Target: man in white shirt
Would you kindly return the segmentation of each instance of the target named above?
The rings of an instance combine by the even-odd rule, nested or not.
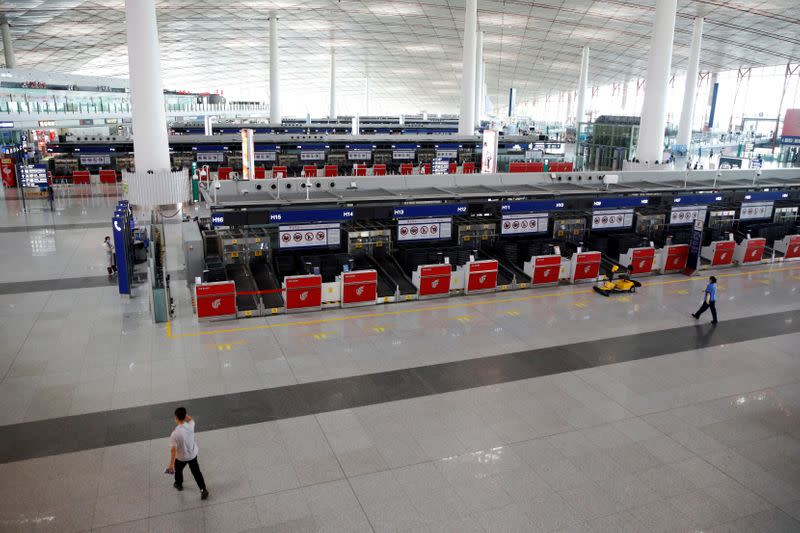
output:
[[[171,434],[169,440],[171,452],[170,462],[166,472],[174,474],[174,486],[178,491],[183,491],[183,469],[188,464],[191,472],[201,492],[201,499],[206,500],[209,496],[197,458],[198,448],[194,436],[195,423],[184,407],[180,407],[175,410],[175,417],[176,427]]]

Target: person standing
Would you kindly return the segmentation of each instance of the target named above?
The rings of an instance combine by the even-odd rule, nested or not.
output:
[[[711,310],[712,318],[712,324],[717,324],[716,297],[716,286],[717,280],[714,276],[710,276],[708,284],[704,292],[704,300],[702,305],[697,312],[692,314],[695,319],[699,319],[704,312],[709,309]]]
[[[103,245],[107,258],[107,268],[109,279],[117,270],[115,252],[114,246],[111,240],[111,236],[106,236],[104,240]]]
[[[54,191],[52,185],[48,185],[47,192],[48,199],[51,212],[55,211],[54,210]]]
[[[200,490],[202,500],[206,500],[209,495],[198,461],[198,448],[194,436],[195,423],[184,407],[178,407],[174,412],[176,427],[171,434],[169,439],[170,451],[170,463],[165,472],[174,474],[174,487],[179,491],[183,491],[183,470],[187,464]]]

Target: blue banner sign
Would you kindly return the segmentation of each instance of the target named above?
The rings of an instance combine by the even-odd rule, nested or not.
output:
[[[789,193],[777,191],[767,191],[763,192],[753,192],[745,194],[743,198],[743,203],[748,202],[753,202],[772,201],[785,199],[789,199]]]
[[[723,201],[723,195],[711,194],[695,194],[697,195],[680,196],[673,199],[673,204],[688,205],[708,205],[713,203]]]
[[[305,210],[279,211],[271,211],[269,219],[270,223],[290,223],[313,222],[342,221],[350,220],[354,218],[354,208],[346,208],[344,209],[327,209]]]
[[[506,213],[527,213],[546,212],[565,208],[565,202],[562,200],[544,200],[542,201],[524,201],[506,202],[501,205],[501,212]]]
[[[606,209],[611,208],[628,208],[648,205],[649,201],[647,197],[623,197],[619,198],[601,198],[593,201],[593,208],[597,209],[600,208]]]
[[[465,204],[431,204],[429,205],[403,205],[394,207],[393,212],[394,218],[417,218],[436,217],[460,215],[466,215],[469,207]]]
[[[684,271],[684,274],[691,275],[696,271],[699,263],[702,244],[703,227],[704,221],[703,219],[696,219],[693,224],[693,229],[691,239],[689,245],[689,254],[687,260],[687,264]]]
[[[222,145],[199,145],[193,148],[193,150],[201,152],[221,152],[225,151],[225,147]]]

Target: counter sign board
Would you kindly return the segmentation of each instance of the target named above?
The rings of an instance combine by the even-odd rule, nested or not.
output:
[[[279,247],[284,249],[289,248],[298,248],[328,246],[339,246],[341,232],[339,223],[329,223],[327,224],[310,224],[279,226]]]
[[[547,232],[549,219],[547,213],[526,213],[524,214],[503,214],[502,219],[501,234],[504,235],[543,233]]]

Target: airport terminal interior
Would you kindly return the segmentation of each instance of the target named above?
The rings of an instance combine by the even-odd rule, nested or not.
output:
[[[1,0],[0,96],[0,532],[504,533],[509,532],[799,532],[800,520],[800,23],[794,1],[596,0],[194,0]]]

